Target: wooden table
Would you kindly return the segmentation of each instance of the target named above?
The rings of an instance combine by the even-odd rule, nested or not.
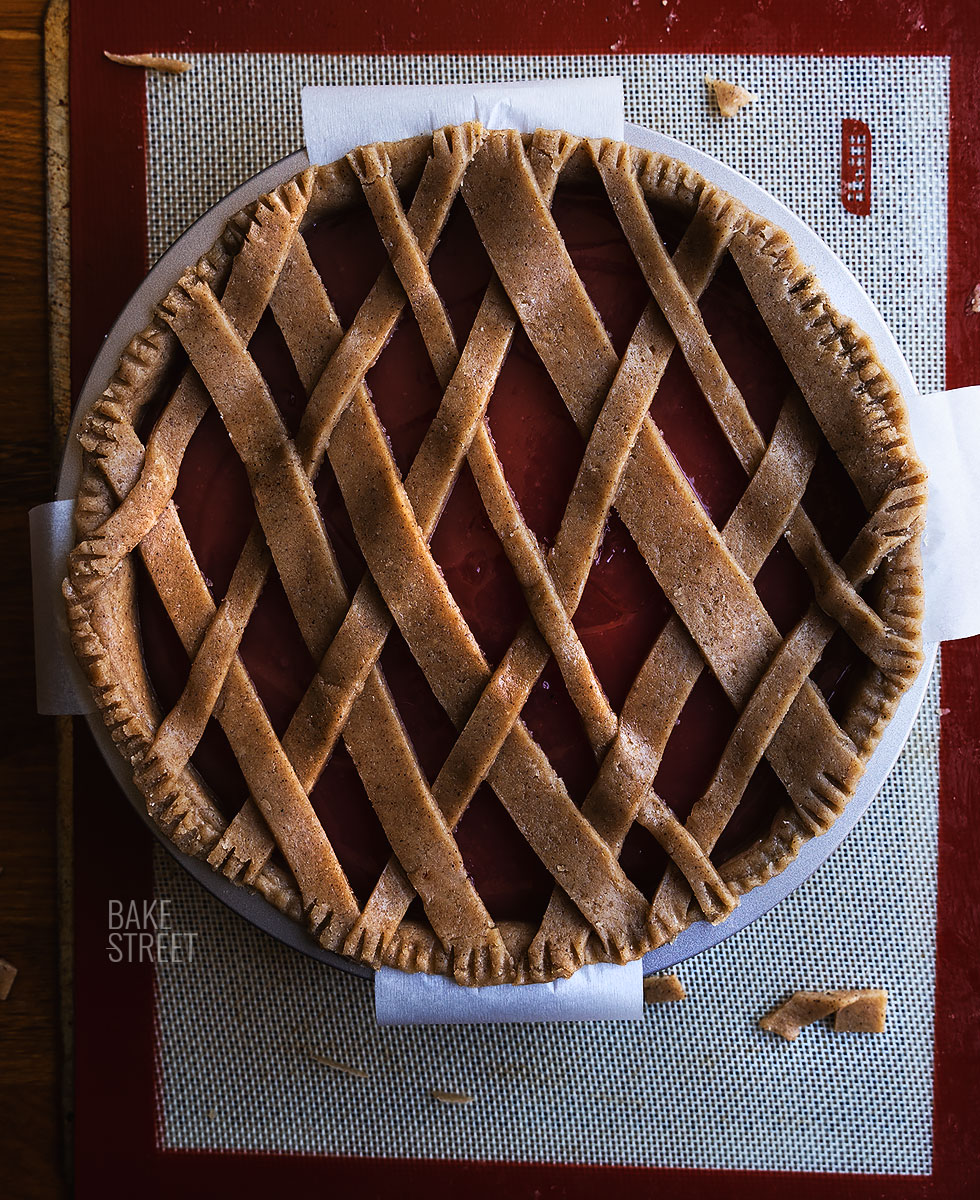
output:
[[[27,509],[50,498],[55,458],[48,391],[45,278],[43,0],[0,0],[0,177],[5,194],[5,235],[0,241],[0,433],[0,535],[7,550],[0,563],[0,660],[4,679],[0,694],[0,868],[0,954],[20,971],[0,1011],[0,1190],[14,1198],[65,1194],[59,1109],[61,1038],[59,1026],[56,843],[56,723],[35,713]]]
[[[17,1198],[66,1194],[61,1098],[57,859],[57,747],[53,720],[35,716],[27,509],[51,498],[57,449],[53,444],[47,361],[46,229],[44,207],[43,0],[0,0],[0,177],[6,193],[6,236],[0,240],[0,374],[4,484],[0,496],[0,532],[6,537],[0,591],[0,645],[5,685],[0,692],[0,718],[4,731],[0,761],[0,954],[20,969],[9,998],[0,1004],[0,1194]],[[977,781],[976,727],[964,716],[980,707],[979,644],[950,646],[944,654],[944,701],[955,717],[944,724],[944,841],[948,878],[969,878],[976,858],[968,817]],[[946,895],[949,914],[939,932],[941,958],[956,965],[936,1013],[943,1039],[938,1081],[948,1090],[949,1065],[959,1057],[955,1034],[975,1053],[975,1033],[949,1024],[975,1007],[977,909],[970,896]],[[412,41],[417,23],[432,27],[436,17],[423,21],[416,4],[391,2],[384,29],[362,43],[345,37],[343,6],[325,5],[319,34],[331,51],[429,45]],[[681,6],[671,40],[637,40],[637,48],[674,48],[696,42],[699,49],[728,48],[731,35],[725,18],[692,32],[700,5]],[[978,277],[973,203],[952,209],[951,245],[958,247],[956,294],[965,296]],[[913,34],[917,52],[941,52],[948,32],[970,7],[951,0]],[[868,44],[867,18],[858,4],[844,6],[831,50],[857,53]],[[581,35],[572,27],[555,42],[557,24],[543,15],[532,19],[521,47],[528,53],[561,45],[570,50]],[[980,326],[971,326],[971,334],[950,341],[950,379],[974,382]],[[609,44],[621,45],[632,21],[653,24],[662,6],[608,5]],[[980,93],[980,57],[972,52],[957,59],[954,85],[960,99]],[[963,160],[963,195],[975,196],[980,167],[961,147],[973,133],[966,120],[955,132],[952,151]],[[957,1124],[956,1112],[969,1111],[964,1092],[961,1108],[941,1107],[944,1140],[975,1146],[976,1124]],[[203,5],[192,38],[197,49],[209,48],[218,7]],[[229,25],[221,49],[249,48],[250,27],[245,22]],[[499,50],[497,29],[490,23],[466,44],[469,50]],[[881,25],[874,36],[899,51],[908,32]],[[294,49],[290,20],[277,24],[278,49]],[[799,32],[809,19],[803,9],[792,27]],[[952,321],[967,321],[958,305]],[[977,1077],[966,1090],[976,1095]]]

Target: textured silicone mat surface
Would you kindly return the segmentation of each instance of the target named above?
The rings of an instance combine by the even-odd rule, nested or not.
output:
[[[651,1011],[636,1025],[377,1030],[369,985],[288,952],[228,913],[158,851],[157,891],[171,901],[174,927],[198,933],[193,962],[158,969],[162,1146],[192,1148],[245,1148],[363,1154],[841,1171],[928,1172],[930,1165],[938,696],[934,680],[906,752],[881,795],[846,843],[805,887],[747,932],[679,968],[690,998],[684,1004]],[[627,117],[699,146],[750,176],[805,218],[853,270],[888,320],[923,391],[942,387],[948,62],[943,59],[704,59],[692,56],[529,59],[320,58],[197,55],[187,76],[148,78],[148,203],[151,258],[234,184],[300,145],[298,90],[301,83],[454,81],[619,72],[626,81]],[[882,986],[890,990],[888,1031],[880,1038],[843,1037],[816,1026],[790,1047],[757,1030],[755,1021],[776,999],[801,987]],[[840,122],[849,117],[867,121],[874,133],[873,201],[869,218],[846,214],[839,200]],[[704,72],[736,79],[762,98],[732,122],[722,122],[705,102]],[[430,1098],[429,1088],[470,1093],[472,1104],[448,1107]],[[339,1073],[311,1058],[311,1053],[365,1069],[368,1080]],[[886,906],[872,917],[871,888]]]

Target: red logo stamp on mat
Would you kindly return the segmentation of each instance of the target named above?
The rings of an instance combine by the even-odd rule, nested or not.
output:
[[[871,132],[867,124],[862,120],[844,118],[841,125],[841,201],[846,211],[861,216],[869,216],[871,201],[871,163],[872,145]]]

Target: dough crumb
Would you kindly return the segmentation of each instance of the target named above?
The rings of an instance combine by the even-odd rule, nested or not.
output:
[[[799,991],[759,1020],[761,1029],[777,1034],[790,1042],[796,1040],[802,1028],[831,1015],[835,1015],[834,1028],[836,1032],[853,1032],[880,1033],[884,1031],[888,992],[880,989],[842,989],[822,991]]]
[[[18,971],[11,963],[4,959],[0,958],[0,1000],[6,1000],[9,994]]]
[[[967,308],[969,312],[980,314],[980,284],[976,284],[967,302]]]
[[[337,1061],[310,1051],[310,1056],[314,1061],[331,1069],[340,1072],[362,1079],[369,1079],[369,1073],[361,1069]]]
[[[867,989],[854,993],[855,999],[845,1002],[836,1012],[834,1028],[837,1032],[882,1033],[885,1029],[887,1002],[887,992],[883,990]]]
[[[652,1004],[684,1000],[687,996],[683,984],[677,976],[671,975],[652,975],[645,978],[643,982],[643,999],[645,1004]]]
[[[120,65],[145,68],[171,74],[181,74],[191,69],[192,63],[183,60],[148,54],[141,54],[119,55],[104,50],[104,56],[109,60]]]
[[[430,1094],[434,1099],[442,1103],[456,1105],[463,1105],[471,1103],[475,1097],[466,1093],[445,1091],[437,1089],[431,1089]]]
[[[711,89],[722,117],[729,118],[735,116],[738,111],[747,104],[757,101],[759,97],[749,92],[739,85],[705,75],[705,81]]]

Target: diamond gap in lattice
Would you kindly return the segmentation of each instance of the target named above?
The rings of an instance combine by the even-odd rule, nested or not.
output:
[[[272,565],[257,603],[245,628],[240,645],[240,655],[277,735],[282,738],[316,672],[316,665],[305,642],[276,569]]]
[[[418,324],[410,308],[406,307],[376,362],[367,373],[365,381],[389,443],[397,467],[404,479],[438,408],[443,392],[436,377]]]
[[[652,898],[670,860],[666,853],[651,833],[638,822],[634,822],[626,836],[619,857],[619,862],[628,877],[648,898]]]
[[[618,356],[622,357],[651,294],[608,199],[597,178],[592,186],[562,186],[557,189],[552,208],[552,214],[566,248],[590,299],[598,312]],[[679,238],[684,226],[675,217],[669,228]]]
[[[580,715],[566,686],[557,662],[551,657],[530,693],[521,715],[535,739],[545,752],[575,803],[580,807],[596,774],[596,756],[591,747]]]
[[[178,701],[186,684],[190,668],[190,660],[161,599],[151,580],[142,558],[136,558],[137,600],[143,653],[161,712],[169,712]]]
[[[680,706],[680,714],[667,740],[654,783],[656,792],[682,820],[686,819],[694,803],[704,792],[710,782],[727,741],[736,724],[737,713],[709,668],[704,667],[688,694],[682,686],[678,690],[675,702]]]
[[[822,541],[832,556],[838,561],[842,558],[867,519],[868,513],[853,482],[837,456],[823,439],[802,500],[803,509],[813,522]]]
[[[478,489],[468,464],[464,461],[431,539],[431,551],[466,622],[491,667],[499,663],[529,613],[520,585],[482,503]]]
[[[723,526],[744,492],[749,479],[720,427],[710,406],[679,349],[675,348],[653,400],[651,414],[676,462],[684,474],[694,493],[718,528]]]
[[[621,710],[630,689],[657,636],[674,611],[628,531],[613,509],[609,515],[573,623],[611,705],[617,712]]]
[[[795,382],[731,255],[726,253],[698,304],[704,325],[721,360],[744,400],[750,414],[766,443],[770,441],[781,409]]]
[[[523,329],[519,327],[494,387],[488,410],[487,421],[509,486],[528,525],[545,548],[553,544],[582,460],[583,441],[565,403]]]
[[[307,396],[295,364],[271,310],[266,309],[248,346],[249,352],[259,369],[268,387],[290,436],[296,438],[307,401]]]
[[[786,790],[767,761],[763,758],[756,768],[710,855],[713,862],[719,869],[730,858],[749,846],[768,830],[780,809],[790,803]]]
[[[471,331],[492,274],[491,264],[465,203],[457,196],[443,231],[429,262],[432,279],[450,322],[458,347],[462,348]]]
[[[754,581],[756,592],[780,633],[785,637],[803,616],[814,597],[813,586],[806,572],[783,536],[777,542],[756,575]]]
[[[434,782],[456,740],[456,731],[451,720],[434,694],[424,672],[418,664],[397,627],[394,626],[389,633],[379,661],[397,710],[413,747],[420,766],[430,784]]]
[[[391,853],[390,844],[366,792],[356,767],[342,740],[338,741],[309,795],[312,805],[360,904],[365,904]]]
[[[302,230],[312,260],[343,328],[349,327],[382,270],[387,266],[389,259],[372,215],[365,202],[341,214],[323,217]]]
[[[866,662],[862,653],[843,629],[838,629],[831,638],[811,672],[810,678],[826,700],[831,714],[838,723],[843,722],[853,697],[852,692],[856,668]]]
[[[490,786],[484,782],[477,790],[455,828],[454,834],[467,870],[492,918],[496,921],[518,920],[539,924],[546,908],[554,883],[551,875],[530,846]]]
[[[173,498],[185,534],[215,603],[225,596],[235,567],[257,518],[247,472],[231,441],[217,408],[210,402],[189,442],[180,464],[180,470]]]
[[[228,821],[232,820],[249,797],[249,788],[232,747],[219,722],[211,716],[191,759],[191,764],[208,786],[214,803]]]
[[[335,475],[329,459],[325,456],[314,481],[314,488],[318,505],[330,543],[334,551],[349,594],[352,596],[367,572],[367,567],[355,534]]]

